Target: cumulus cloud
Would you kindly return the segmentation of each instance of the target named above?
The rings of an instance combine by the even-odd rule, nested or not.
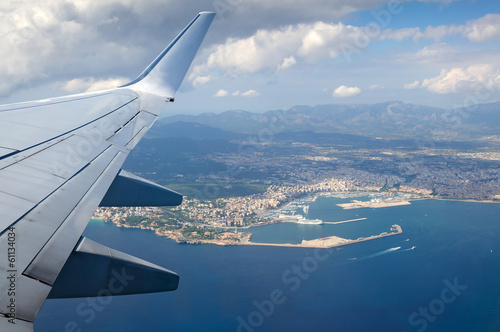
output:
[[[293,55],[289,57],[284,59],[282,63],[278,68],[279,69],[286,69],[295,65],[296,64],[296,60]]]
[[[404,89],[414,89],[419,88],[420,84],[421,83],[417,80],[412,83],[408,83],[404,85]]]
[[[461,1],[459,0],[417,0],[420,2],[439,2],[447,4],[457,1]]]
[[[85,1],[54,0],[26,1],[19,1],[2,3],[0,10],[0,33],[2,40],[0,47],[0,75],[7,84],[1,87],[4,96],[19,87],[26,87],[36,84],[42,84],[45,80],[58,81],[71,80],[72,77],[80,77],[82,73],[94,77],[96,84],[101,81],[106,81],[112,70],[115,74],[120,74],[120,64],[126,64],[125,58],[143,60],[145,49],[139,46],[130,46],[116,41],[116,31],[127,28],[112,12],[120,8],[124,12],[133,15],[134,5],[129,1],[104,1],[96,3]],[[65,88],[72,89],[71,84]]]
[[[226,74],[235,75],[253,73],[263,70],[274,70],[287,68],[300,62],[315,63],[324,58],[335,58],[341,55],[359,39],[362,44],[366,38],[363,28],[341,24],[330,24],[322,22],[317,22],[310,24],[300,24],[273,30],[259,30],[252,36],[245,38],[228,38],[225,43],[214,46],[205,63],[194,68],[192,72],[198,75],[211,69],[217,69]]]
[[[500,70],[496,69],[490,65],[472,65],[467,68],[454,68],[449,70],[443,69],[439,75],[433,78],[423,80],[421,87],[438,94],[447,94],[465,91],[472,91],[479,84],[486,88],[491,89],[500,88]]]
[[[368,87],[370,90],[379,89],[384,89],[384,86],[382,86],[378,84],[373,84]]]
[[[475,20],[468,21],[465,25],[443,25],[435,27],[429,26],[423,31],[418,30],[413,36],[412,38],[416,40],[423,39],[434,39],[435,41],[439,41],[448,36],[459,35],[473,42],[482,42],[496,40],[500,40],[500,14],[488,14]]]
[[[249,90],[241,94],[242,96],[247,97],[256,97],[260,95],[256,90]]]
[[[381,31],[379,36],[378,37],[379,40],[392,40],[401,41],[405,39],[413,38],[416,34],[420,33],[420,29],[416,27],[412,28],[405,28],[394,30],[389,28]]]
[[[480,42],[492,40],[500,40],[500,14],[488,14],[483,17],[473,21],[467,23],[464,30],[462,34],[470,40],[476,42]]]
[[[348,87],[344,85],[342,85],[335,89],[332,95],[334,97],[340,98],[347,97],[352,97],[360,94],[361,90],[360,88],[356,87]]]
[[[225,89],[221,89],[217,91],[214,95],[214,97],[224,97],[228,95],[229,94],[228,91],[224,90]]]
[[[431,39],[437,42],[441,41],[445,38],[451,36],[458,35],[473,42],[482,42],[496,40],[500,40],[500,14],[488,14],[475,20],[468,21],[466,24],[462,25],[450,24],[452,25],[429,26],[423,30],[417,27],[397,29],[395,30],[388,28],[381,31],[377,39],[380,40],[387,40],[387,39],[399,41],[407,39],[412,39],[416,41],[424,39]]]
[[[489,14],[481,18],[468,22],[464,25],[456,25],[429,27],[422,31],[419,27],[396,29],[380,29],[376,34],[368,28],[336,23],[327,23],[320,21],[314,23],[290,25],[277,29],[260,29],[251,36],[244,38],[229,38],[224,43],[213,46],[207,58],[206,62],[195,67],[193,71],[193,77],[201,75],[211,70],[217,70],[224,74],[233,75],[250,74],[262,71],[272,71],[281,70],[301,64],[314,64],[322,59],[329,58],[333,59],[343,55],[348,62],[353,53],[359,53],[368,47],[371,42],[387,40],[401,41],[407,39],[412,39],[416,41],[422,39],[432,39],[439,41],[449,36],[458,34],[471,41],[477,42],[500,39],[500,14]],[[415,56],[422,58],[434,56],[450,49],[443,42],[437,46],[428,46]]]
[[[211,79],[211,77],[207,76],[197,76],[191,81],[193,82],[193,86],[197,86],[202,85],[208,83]]]
[[[63,85],[63,90],[74,93],[75,92],[90,92],[114,88],[125,84],[130,81],[126,78],[114,78],[102,80],[97,80],[92,77],[90,78],[79,78],[68,81]]]

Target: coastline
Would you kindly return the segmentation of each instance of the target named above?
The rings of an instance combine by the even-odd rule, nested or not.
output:
[[[262,246],[273,247],[307,248],[325,249],[353,244],[377,239],[401,234],[403,233],[402,228],[396,224],[391,226],[391,232],[384,232],[378,235],[374,235],[367,237],[362,237],[354,240],[352,239],[347,239],[335,236],[330,236],[322,238],[310,240],[303,240],[300,244],[280,243],[264,243],[252,242],[249,240],[246,242],[235,242],[231,243],[227,242],[208,240],[197,240],[193,242],[186,241],[181,243],[196,244],[212,244],[225,246],[236,245]]]
[[[161,230],[153,226],[135,225],[130,225],[124,224],[110,220],[96,218],[91,220],[99,220],[113,223],[116,227],[134,228],[154,231],[157,236],[165,237],[174,240],[178,243],[197,244],[212,244],[224,246],[237,245],[270,246],[279,247],[316,248],[331,248],[375,239],[383,237],[401,234],[402,230],[400,226],[394,224],[390,232],[384,232],[378,235],[374,235],[364,238],[359,238],[355,240],[342,238],[335,236],[331,236],[310,240],[303,240],[301,244],[281,243],[260,243],[251,241],[252,234],[239,232],[236,230],[247,230],[253,227],[264,226],[282,223],[291,223],[300,224],[291,215],[269,221],[252,224],[244,226],[212,226],[202,225],[199,227],[208,229],[212,228],[224,231],[223,233],[217,233],[217,238],[210,239],[195,237],[187,237],[178,230]],[[349,203],[335,204],[343,209],[374,208],[393,207],[397,206],[410,205],[410,201],[430,199],[449,201],[484,203],[500,203],[500,201],[488,200],[460,199],[428,197],[406,197],[401,200],[397,199],[393,200],[374,199],[370,201],[361,201],[353,200]],[[340,224],[359,221],[368,219],[366,218],[357,218],[353,219],[331,222],[333,221],[322,221],[323,224]],[[313,195],[310,202],[323,195],[320,193]],[[377,192],[365,191],[369,195]],[[332,194],[330,193],[324,196],[333,196],[337,193]],[[273,212],[276,213],[280,212],[280,209]]]

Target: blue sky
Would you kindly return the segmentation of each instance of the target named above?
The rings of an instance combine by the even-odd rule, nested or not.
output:
[[[4,81],[0,83],[0,103],[16,102],[82,92],[119,85],[135,78],[199,10],[215,11],[218,15],[193,65],[176,97],[176,102],[168,107],[167,114],[215,112],[237,109],[259,112],[276,109],[287,109],[295,105],[376,103],[392,100],[449,108],[500,100],[500,3],[496,1],[445,0],[441,1],[326,0],[293,1],[287,0],[192,0],[188,2],[173,0],[110,0],[96,1],[39,0],[0,5],[0,32],[2,36],[0,71]]]

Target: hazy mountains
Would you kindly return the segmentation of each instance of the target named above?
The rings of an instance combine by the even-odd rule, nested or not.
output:
[[[387,138],[431,138],[436,139],[475,138],[500,134],[500,102],[479,105],[466,109],[458,109],[450,110],[420,105],[408,104],[397,101],[393,101],[377,104],[339,105],[297,106],[285,111],[269,111],[261,114],[238,110],[227,111],[219,114],[209,113],[198,115],[176,115],[162,119],[158,123],[151,134],[157,137],[184,137],[188,135],[192,138],[215,138],[230,139],[245,134],[274,134],[292,132],[310,131],[320,133],[338,133]]]

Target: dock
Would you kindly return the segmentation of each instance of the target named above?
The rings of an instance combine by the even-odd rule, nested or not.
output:
[[[396,224],[391,226],[390,232],[384,232],[380,234],[367,237],[362,237],[354,240],[333,236],[310,240],[304,240],[299,244],[287,244],[265,243],[260,243],[250,242],[236,244],[239,245],[269,246],[280,247],[286,247],[309,248],[318,248],[323,249],[336,247],[362,242],[373,240],[390,236],[398,235],[402,233],[402,228]]]
[[[325,224],[339,224],[353,222],[357,221],[366,220],[367,218],[365,217],[363,218],[351,219],[349,220],[333,222],[322,222]]]
[[[346,203],[338,204],[335,205],[342,207],[344,209],[371,208],[377,208],[390,207],[408,205],[412,204],[408,201],[360,201],[354,200],[350,203]]]

